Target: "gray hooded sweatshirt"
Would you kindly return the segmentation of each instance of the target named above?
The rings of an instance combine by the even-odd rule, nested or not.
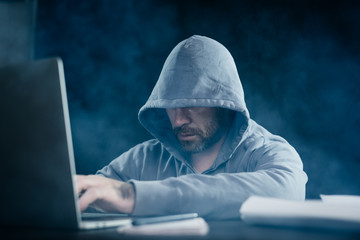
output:
[[[250,196],[254,195],[275,197],[288,199],[305,200],[305,187],[307,180],[300,157],[292,146],[282,138],[270,133],[250,118],[244,99],[243,90],[233,58],[226,48],[215,40],[201,36],[193,36],[181,42],[175,47],[166,60],[158,80],[148,100],[139,112],[139,122],[156,138],[137,145],[114,160],[97,173],[104,176],[133,183],[135,190],[135,207],[132,215],[159,215],[196,212],[201,216],[212,219],[226,219],[239,218],[239,209],[242,203]],[[186,158],[175,136],[165,109],[181,107],[218,107],[230,109],[236,112],[235,117],[226,139],[213,165],[207,170],[201,173],[197,172]]]

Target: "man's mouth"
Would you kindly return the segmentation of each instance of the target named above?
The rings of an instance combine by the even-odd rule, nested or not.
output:
[[[181,127],[174,129],[174,132],[179,141],[191,141],[195,139],[196,138],[198,134],[197,130],[192,128],[186,127],[182,126],[184,127]]]
[[[190,141],[195,139],[196,138],[196,134],[192,133],[185,133],[179,132],[177,135],[178,139],[182,141]]]

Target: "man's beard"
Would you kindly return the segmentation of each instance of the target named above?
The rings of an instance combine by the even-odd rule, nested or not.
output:
[[[205,130],[197,128],[192,128],[185,125],[178,127],[173,130],[175,135],[181,146],[184,151],[190,153],[198,153],[203,151],[211,147],[220,140],[222,136],[226,133],[227,128],[223,124],[221,113],[223,111],[219,111],[214,118],[205,125]],[[189,135],[193,135],[197,137],[193,140],[183,140],[179,138],[178,134]]]

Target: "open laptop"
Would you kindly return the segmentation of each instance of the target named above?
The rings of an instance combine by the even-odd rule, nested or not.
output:
[[[0,189],[1,193],[0,202],[1,209],[0,216],[0,225],[74,229],[90,229],[100,227],[112,227],[131,223],[130,217],[126,216],[120,217],[116,215],[107,216],[106,220],[92,219],[88,221],[82,220],[77,200],[74,157],[66,90],[62,59],[52,58],[10,66],[0,67],[0,157]]]

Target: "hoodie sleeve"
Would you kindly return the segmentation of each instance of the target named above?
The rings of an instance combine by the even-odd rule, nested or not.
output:
[[[280,142],[272,142],[251,150],[247,152],[248,158],[248,168],[249,172],[227,173],[220,173],[215,175],[195,174],[185,175],[178,177],[172,177],[159,181],[143,181],[131,180],[135,187],[136,195],[136,201],[133,215],[155,215],[196,212],[201,216],[213,219],[230,219],[239,218],[239,209],[241,205],[248,197],[253,195],[277,197],[282,198],[300,200],[304,200],[305,196],[305,185],[307,181],[307,177],[302,168],[302,163],[297,153],[290,145]],[[241,161],[238,155],[229,161]]]
[[[159,180],[178,175],[177,172],[177,165],[168,163],[168,160],[171,156],[169,152],[165,150],[159,141],[155,139],[153,139],[137,145],[122,154],[100,170],[96,172],[96,174],[126,182],[132,180],[146,181],[155,179]]]

